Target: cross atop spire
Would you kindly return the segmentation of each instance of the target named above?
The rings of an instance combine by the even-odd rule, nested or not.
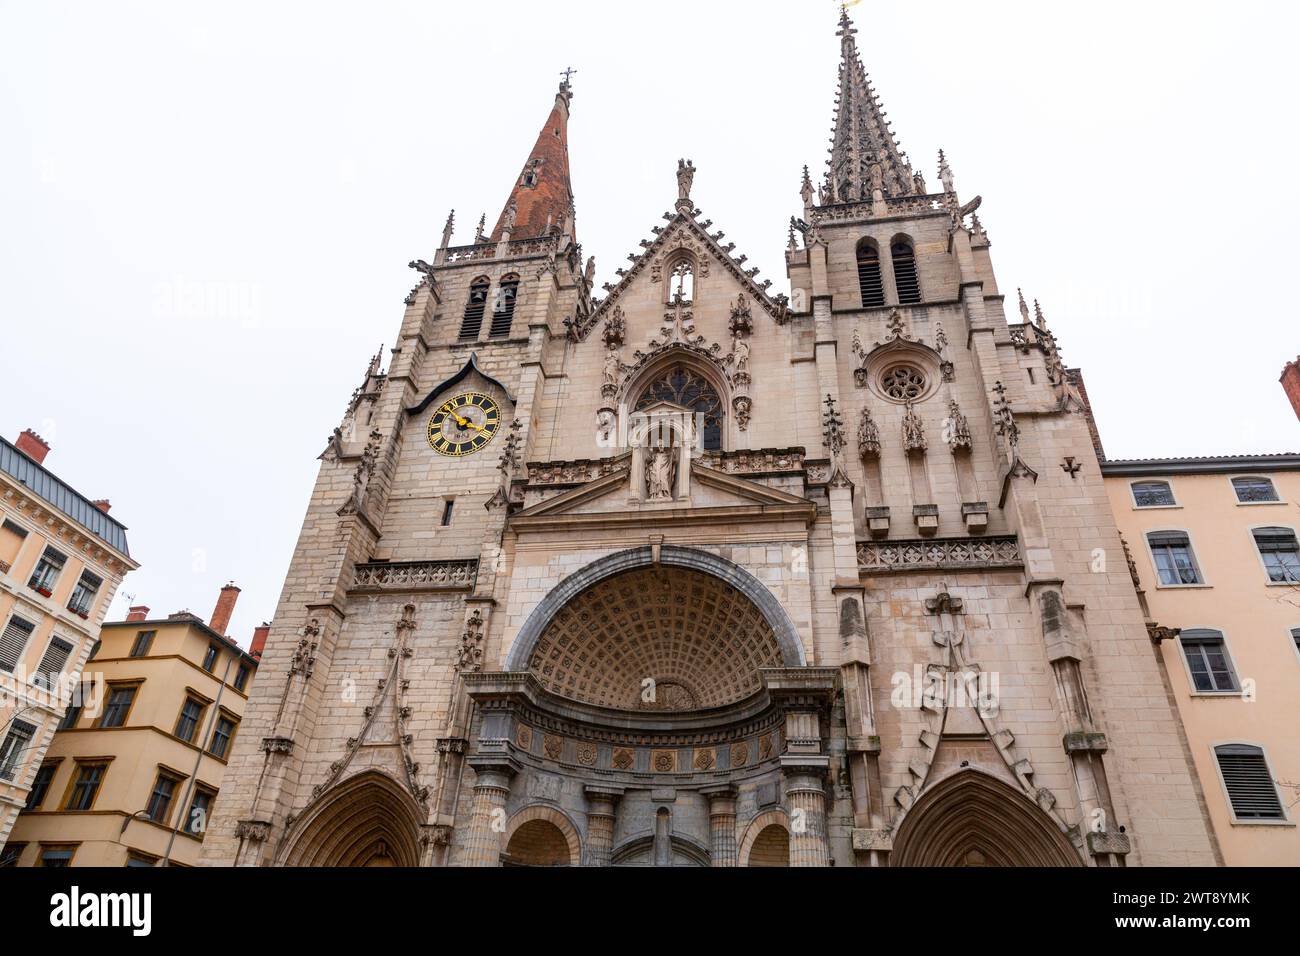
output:
[[[842,5],[838,32],[842,50],[834,125],[823,202],[848,202],[890,198],[916,194],[918,185],[908,162],[892,133],[888,121],[861,61],[854,38],[857,32],[847,12],[847,5]]]

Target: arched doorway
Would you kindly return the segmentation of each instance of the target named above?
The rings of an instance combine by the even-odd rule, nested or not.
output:
[[[967,769],[931,786],[906,814],[896,834],[889,864],[896,866],[951,867],[978,866],[1054,867],[1082,865],[1082,859],[1054,821],[1023,795],[987,774]]]
[[[408,793],[387,774],[371,770],[354,776],[328,791],[304,812],[291,833],[283,863],[288,866],[354,867],[373,866],[413,867],[419,865],[422,812]]]
[[[752,867],[788,867],[790,863],[790,837],[787,818],[781,810],[770,810],[758,815],[749,825],[739,846],[738,861],[741,866]]]

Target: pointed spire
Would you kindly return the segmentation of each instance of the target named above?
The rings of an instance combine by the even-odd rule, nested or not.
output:
[[[1022,290],[1018,287],[1017,291],[1019,299],[1019,310],[1022,317],[1022,321],[1026,324],[1030,323],[1029,309]]]
[[[481,216],[476,229],[475,240],[475,244],[482,244],[489,241],[488,237],[485,233],[486,216],[484,212]]]
[[[451,209],[443,230],[439,248],[444,249],[448,248],[454,230],[455,210]]]
[[[955,191],[953,172],[942,149],[940,149],[938,154],[939,164],[938,171],[941,182],[946,193],[954,193]]]
[[[854,37],[856,33],[846,9],[842,8],[838,35],[841,39],[842,55],[827,177],[827,201],[832,202],[849,202],[911,195],[917,188],[912,171],[894,136],[859,56]]]
[[[567,124],[572,96],[569,74],[577,71],[565,71],[551,111],[524,165],[490,237],[490,241],[498,242],[507,230],[513,239],[536,238],[547,234],[564,233],[572,239],[574,198],[570,180],[567,140]],[[508,227],[507,222],[512,207],[514,211],[512,222]]]

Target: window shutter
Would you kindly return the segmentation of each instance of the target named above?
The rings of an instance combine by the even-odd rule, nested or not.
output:
[[[34,625],[20,618],[13,616],[0,637],[0,670],[11,672],[16,668],[26,646],[27,642],[34,630]]]
[[[59,638],[53,638],[50,643],[37,669],[36,680],[48,690],[52,689],[68,660],[73,650],[73,645]]]
[[[13,780],[22,761],[23,754],[36,732],[36,726],[21,720],[13,720],[10,730],[0,748],[0,779]]]
[[[1216,757],[1236,817],[1240,819],[1285,819],[1276,790],[1261,749],[1250,745],[1233,744],[1216,747]]]

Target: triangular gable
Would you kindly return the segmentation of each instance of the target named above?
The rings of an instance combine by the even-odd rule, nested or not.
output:
[[[693,461],[691,468],[692,481],[724,493],[734,500],[723,507],[746,509],[752,508],[765,514],[772,509],[799,515],[810,521],[816,516],[816,505],[804,498],[734,475],[714,470]],[[630,453],[625,453],[623,465],[609,474],[571,489],[512,515],[512,523],[534,518],[581,514],[586,510],[584,506],[614,493],[625,494],[631,479]],[[679,503],[685,509],[700,512],[702,516],[719,506],[691,508],[688,501]],[[632,513],[644,513],[633,505],[622,510]],[[600,511],[599,517],[608,517],[609,511]]]
[[[471,352],[469,358],[463,367],[456,373],[438,385],[418,404],[406,409],[407,413],[411,415],[417,415],[421,413],[441,395],[453,388],[466,378],[472,371],[477,373],[486,381],[499,388],[509,401],[513,404],[517,404],[517,400],[503,383],[482,370],[477,363],[476,352]]]
[[[703,246],[713,260],[720,264],[745,291],[749,293],[774,320],[781,324],[789,320],[791,314],[787,298],[783,293],[770,297],[766,290],[770,282],[758,283],[754,277],[755,270],[745,270],[705,227],[687,214],[679,212],[674,215],[665,214],[670,220],[668,225],[659,230],[655,240],[647,244],[640,255],[627,268],[619,270],[622,279],[616,284],[606,284],[607,295],[581,324],[578,330],[579,339],[584,339],[637,277],[659,256],[670,249],[681,235],[685,234]]]

